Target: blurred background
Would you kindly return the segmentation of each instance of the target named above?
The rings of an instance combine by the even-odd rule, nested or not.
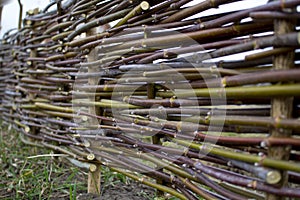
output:
[[[2,10],[1,20],[1,24],[0,37],[2,37],[4,33],[11,29],[16,28],[18,27],[19,11],[19,5],[18,0],[0,0],[0,2],[1,6],[5,5],[4,6]],[[38,8],[36,7],[43,8],[49,4],[50,0],[20,0],[23,5],[23,17],[25,16],[26,12],[27,11],[31,9]]]

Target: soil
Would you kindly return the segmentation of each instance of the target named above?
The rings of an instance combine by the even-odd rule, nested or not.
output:
[[[116,185],[107,187],[100,196],[96,196],[91,194],[80,194],[77,196],[77,200],[89,200],[87,199],[94,200],[152,200],[155,193],[154,189],[136,182],[130,182],[130,184],[120,183]]]

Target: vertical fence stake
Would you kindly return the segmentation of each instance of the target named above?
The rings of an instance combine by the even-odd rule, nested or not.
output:
[[[272,99],[271,104],[271,116],[276,119],[280,117],[287,118],[292,118],[293,103],[294,97],[277,97]],[[277,55],[273,57],[273,69],[277,70],[284,69],[290,69],[294,67],[294,55],[295,57],[294,51],[286,53]],[[277,35],[288,33],[294,31],[295,25],[294,20],[274,19],[274,34]],[[275,159],[282,160],[289,160],[290,153],[291,149],[291,146],[271,146],[268,150],[268,156]],[[282,129],[275,128],[271,130],[271,137],[290,137],[293,131]],[[284,187],[288,182],[288,175],[286,171],[281,171],[282,179],[279,184]],[[282,200],[286,198],[273,194],[267,194],[266,197],[267,200]]]
[[[19,14],[18,29],[19,30],[20,30],[22,26],[22,22],[23,10],[23,3],[22,5],[21,0],[18,0],[19,8],[20,9]]]
[[[95,165],[90,165],[94,167],[89,169],[88,178],[88,193],[99,195],[100,195],[101,177],[101,165],[99,164]]]
[[[34,47],[30,49],[30,58],[34,58],[38,56],[37,52],[37,48]],[[39,129],[35,126],[30,126],[30,133],[34,135],[38,134]],[[35,95],[32,93],[30,91],[28,95],[27,93],[27,97],[31,102],[34,98],[35,100]],[[35,61],[31,61],[30,66],[33,70],[36,70],[36,63]],[[31,11],[32,13],[32,15],[37,15],[39,13],[39,9],[37,8],[36,8]],[[29,77],[35,78],[35,75],[30,74]],[[34,115],[30,114],[30,117],[37,117]],[[36,31],[36,29],[34,28],[31,29],[34,31]],[[29,25],[32,26],[32,25],[33,24]],[[20,7],[21,9],[21,4]],[[32,140],[31,138],[30,140]]]
[[[101,165],[99,164],[93,165],[95,167],[94,168],[89,170],[88,177],[88,193],[90,193],[100,195],[101,181]],[[87,60],[89,61],[87,62],[92,62],[96,60],[97,60],[97,51],[96,49],[92,49],[89,54]],[[90,85],[94,85],[98,84],[98,78],[90,78],[89,77],[88,82]],[[88,36],[95,35],[96,33],[96,28],[94,28],[87,31],[86,35]],[[95,112],[97,112],[95,107],[90,107],[90,108],[89,112],[92,114],[98,114]],[[88,73],[91,73],[96,72],[96,69],[92,68],[94,67],[89,67],[88,69]],[[95,120],[91,123],[98,123],[98,120],[96,119],[92,119],[90,120]],[[95,101],[94,97],[90,97],[93,98],[91,101]]]
[[[147,98],[150,99],[155,99],[156,94],[155,93],[155,84],[153,83],[148,83],[147,86]],[[161,137],[157,135],[153,135],[155,136],[152,136],[152,142],[153,144],[162,145],[161,140],[160,142]],[[163,192],[159,190],[157,190],[156,194],[158,197],[162,197],[164,196],[164,192]],[[156,181],[159,184],[163,185],[164,183],[165,182],[161,179],[157,178]],[[162,169],[158,169],[156,170],[163,171]]]

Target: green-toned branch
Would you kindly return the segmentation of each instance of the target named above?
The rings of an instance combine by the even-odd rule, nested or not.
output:
[[[232,159],[237,160],[238,160],[250,163],[258,163],[263,166],[269,167],[282,170],[288,170],[298,172],[300,172],[300,167],[298,163],[289,162],[287,161],[277,160],[266,157],[261,157],[249,154],[241,153],[229,150],[226,150],[215,147],[209,146],[211,145],[198,144],[190,142],[185,141],[183,140],[173,139],[173,141],[185,146],[199,150],[199,151]]]
[[[143,11],[145,11],[149,9],[150,7],[149,3],[146,1],[144,1],[142,2],[132,10],[117,23],[114,27],[118,27],[124,24],[131,18],[135,16],[140,14]]]

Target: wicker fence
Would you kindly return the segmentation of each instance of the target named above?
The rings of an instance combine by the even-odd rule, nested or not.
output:
[[[273,1],[253,8],[224,12],[215,12],[220,5],[235,5],[236,0],[207,0],[191,6],[186,6],[191,0],[146,1],[130,0],[69,0],[53,2],[42,11],[34,10],[24,19],[22,29],[5,34],[0,47],[1,61],[0,77],[1,119],[19,131],[21,138],[25,143],[51,149],[67,155],[70,162],[82,166],[88,166],[93,177],[99,176],[99,166],[104,165],[127,176],[180,199],[269,199],[300,198],[300,102],[299,35],[297,31],[300,14],[296,10],[300,0]],[[208,10],[213,12],[199,17],[193,16]],[[90,182],[97,189],[99,182]]]

